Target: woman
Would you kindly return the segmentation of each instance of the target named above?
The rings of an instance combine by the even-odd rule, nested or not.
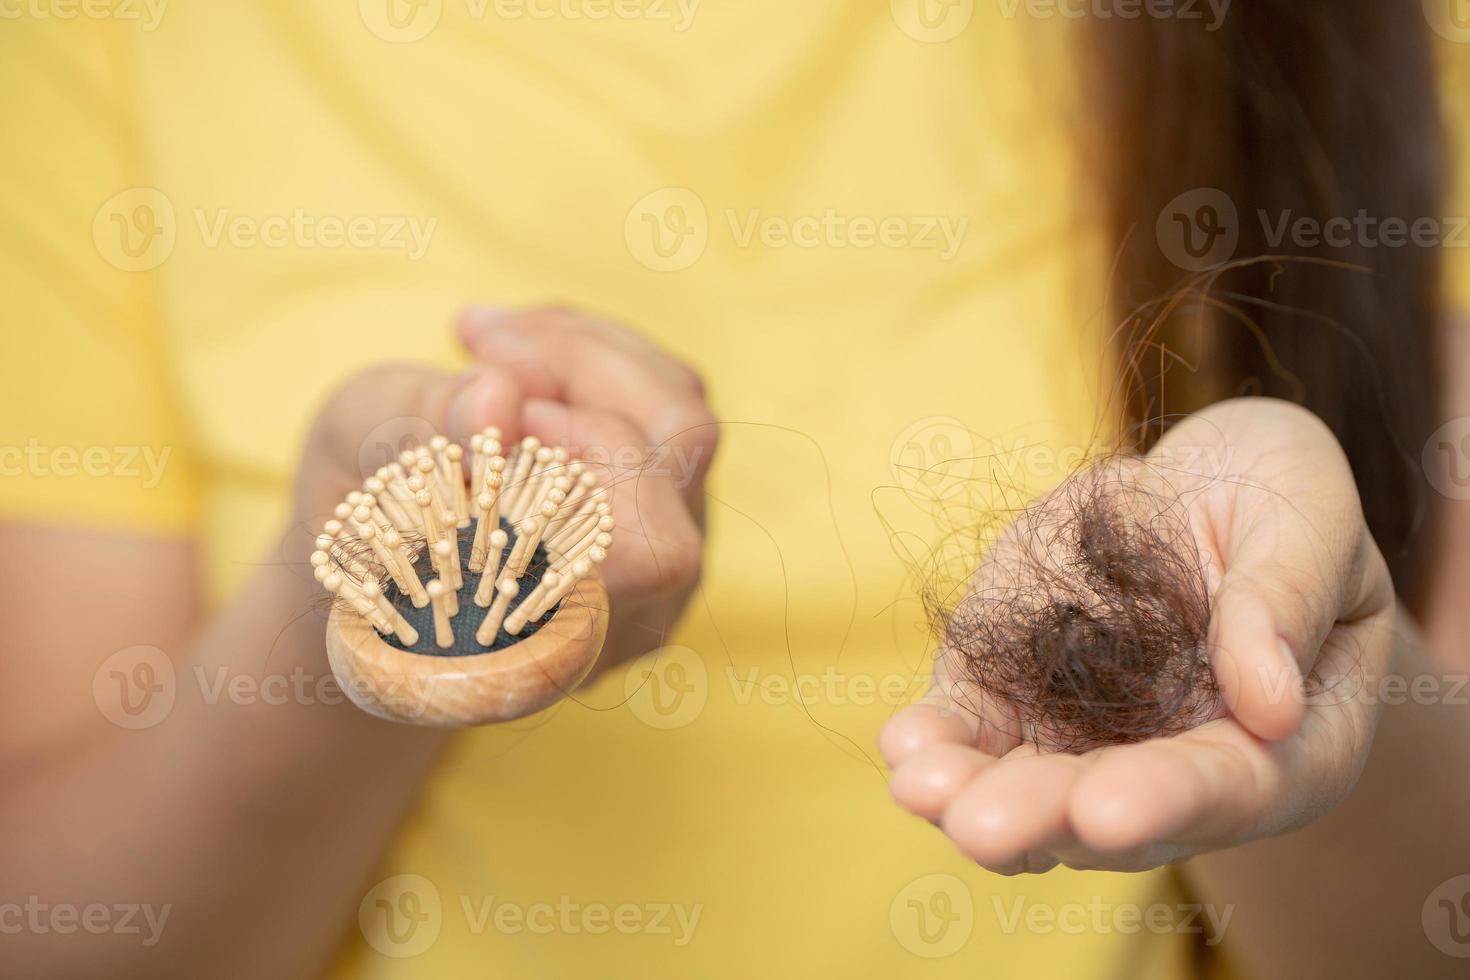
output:
[[[1432,894],[1464,870],[1466,713],[1446,702],[1356,711],[1331,744],[1310,740],[1315,708],[1231,688],[1233,755],[1201,773],[1209,747],[1117,773],[1063,756],[988,764],[942,702],[898,714],[883,737],[901,803],[941,823],[964,853],[890,804],[865,746],[926,681],[926,643],[884,528],[927,531],[927,497],[990,477],[1032,496],[1068,475],[1025,451],[1084,449],[1107,400],[1106,327],[1180,283],[1192,260],[1155,229],[1168,204],[1197,188],[1221,190],[1238,210],[1236,257],[1303,250],[1261,241],[1286,209],[1415,218],[1441,207],[1431,59],[1432,28],[1417,3],[1254,4],[1217,21],[1088,19],[1006,4],[485,5],[362,1],[356,10],[258,2],[66,19],[29,7],[4,34],[10,218],[0,241],[17,274],[5,294],[13,381],[6,389],[4,754],[8,960],[20,974],[68,976],[887,975],[1183,977],[1230,965],[1246,976],[1449,975],[1455,939]],[[618,515],[640,534],[608,567],[616,620],[600,677],[551,714],[453,737],[377,723],[323,689],[322,623],[305,563],[311,530],[379,449],[421,422],[457,436],[489,423],[609,454],[660,447]],[[1404,611],[1397,646],[1383,638],[1394,613],[1380,550],[1437,651],[1456,652],[1460,515],[1445,506],[1436,563],[1399,457],[1460,411],[1453,369],[1435,401],[1437,327],[1435,250],[1319,249],[1317,257],[1374,270],[1250,266],[1218,285],[1266,337],[1169,318],[1160,338],[1199,370],[1125,372],[1136,418],[1193,411],[1239,455],[1245,474],[1296,503],[1261,518],[1285,539],[1325,527],[1341,559],[1285,594],[1272,554],[1243,565],[1270,618],[1241,648],[1294,623],[1268,681],[1311,674],[1333,623],[1363,621],[1368,664],[1412,676],[1438,673]],[[1254,391],[1298,396],[1336,432],[1272,403],[1211,403]],[[1056,859],[1138,873],[1065,871],[1007,880],[984,871],[1040,871]],[[1141,827],[1128,805],[1157,786],[1176,788]]]

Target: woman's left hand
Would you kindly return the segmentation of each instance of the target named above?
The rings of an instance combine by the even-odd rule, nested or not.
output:
[[[969,703],[949,653],[940,655],[930,696],[892,718],[881,733],[880,746],[892,770],[891,790],[901,806],[937,824],[966,855],[999,874],[1038,873],[1061,864],[1080,869],[1139,870],[1306,826],[1345,800],[1365,765],[1379,711],[1366,685],[1385,676],[1392,654],[1395,598],[1387,566],[1366,527],[1350,466],[1329,429],[1311,413],[1287,403],[1261,398],[1220,403],[1174,427],[1150,455],[1183,500],[1197,544],[1207,563],[1211,610],[1208,648],[1227,714],[1182,734],[1077,754],[1048,753],[1000,731]],[[1304,675],[1312,678],[1316,697],[1305,694]]]

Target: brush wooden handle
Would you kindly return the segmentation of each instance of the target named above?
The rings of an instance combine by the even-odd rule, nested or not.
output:
[[[516,719],[546,708],[573,690],[588,674],[603,646],[608,626],[608,596],[600,574],[595,569],[569,592],[552,618],[526,639],[497,651],[468,656],[446,657],[413,653],[388,645],[365,618],[338,605],[331,613],[326,636],[329,659],[337,681],[355,705],[380,718],[419,726],[454,727],[488,724]]]

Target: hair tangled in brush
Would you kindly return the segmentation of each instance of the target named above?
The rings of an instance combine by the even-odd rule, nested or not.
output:
[[[968,594],[948,617],[943,639],[957,665],[957,679],[968,681],[1016,721],[1021,739],[1060,751],[1077,751],[1175,733],[1200,724],[1216,711],[1220,697],[1205,649],[1210,613],[1203,562],[1177,494],[1148,488],[1138,478],[1143,465],[1136,460],[1119,460],[1091,467],[1021,514],[987,557]]]

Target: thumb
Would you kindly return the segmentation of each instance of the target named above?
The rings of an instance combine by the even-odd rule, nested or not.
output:
[[[1250,398],[1221,402],[1183,421],[1162,439],[1152,455],[1195,461],[1185,468],[1200,486],[1189,485],[1193,509],[1218,564],[1219,583],[1213,594],[1208,646],[1222,700],[1238,723],[1260,739],[1279,740],[1298,732],[1307,711],[1304,678],[1315,670],[1324,643],[1337,624],[1368,616],[1393,599],[1390,579],[1365,524],[1351,466],[1330,428],[1306,409],[1282,401]]]
[[[1287,738],[1299,729],[1305,714],[1304,676],[1298,651],[1317,647],[1299,635],[1295,642],[1284,635],[1279,614],[1272,601],[1278,593],[1269,576],[1257,576],[1243,569],[1234,575],[1227,575],[1216,594],[1209,639],[1211,662],[1224,704],[1237,721],[1256,736],[1271,741]]]
[[[472,434],[490,425],[500,428],[506,441],[519,438],[522,395],[513,375],[492,365],[479,364],[456,376],[413,364],[388,364],[368,369],[350,377],[330,396],[318,414],[303,455],[300,474],[299,503],[308,515],[329,511],[336,500],[382,468],[396,461],[401,452],[427,444],[436,434],[464,444]]]
[[[1215,598],[1210,641],[1212,663],[1225,705],[1242,725],[1261,739],[1280,740],[1298,732],[1307,708],[1304,675],[1314,668],[1324,643],[1337,624],[1361,619],[1393,599],[1387,568],[1366,528],[1331,542],[1315,534],[1292,509],[1285,513],[1263,517],[1226,559],[1226,570]]]

